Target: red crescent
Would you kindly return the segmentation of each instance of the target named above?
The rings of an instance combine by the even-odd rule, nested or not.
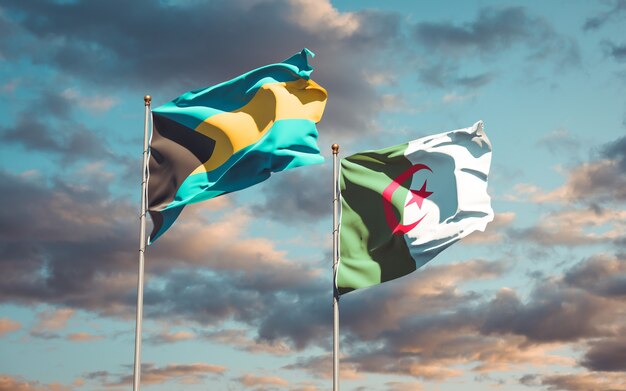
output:
[[[432,172],[432,170],[427,166],[423,164],[416,164],[411,167],[394,179],[392,181],[384,190],[382,194],[383,207],[387,223],[394,235],[403,235],[407,233],[417,226],[422,221],[425,216],[410,224],[406,225],[401,224],[397,219],[395,215],[393,206],[391,202],[393,194],[400,186],[403,182],[412,177],[415,172],[425,169]]]

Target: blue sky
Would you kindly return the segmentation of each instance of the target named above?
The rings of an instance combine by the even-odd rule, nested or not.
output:
[[[489,188],[496,217],[485,233],[476,233],[457,243],[417,272],[393,282],[347,294],[341,300],[342,390],[626,390],[626,94],[626,1],[444,1],[440,2],[291,0],[215,1],[85,1],[1,0],[0,9],[0,274],[0,390],[128,390],[132,379],[144,94],[152,94],[155,107],[186,91],[214,84],[263,65],[284,59],[306,47],[315,52],[313,79],[329,90],[327,109],[318,127],[325,164],[279,173],[258,186],[186,208],[178,222],[147,252],[142,387],[149,390],[326,390],[331,388],[331,143],[341,144],[341,155],[397,144],[429,134],[466,127],[482,118],[494,149]]]

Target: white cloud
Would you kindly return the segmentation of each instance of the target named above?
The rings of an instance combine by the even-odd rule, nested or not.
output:
[[[368,83],[374,86],[387,85],[391,85],[397,83],[397,75],[389,72],[384,72],[371,72],[365,75],[365,79]]]
[[[476,93],[460,94],[455,93],[457,92],[452,92],[447,94],[442,97],[442,102],[445,104],[449,104],[466,101],[466,100],[471,99],[476,97],[477,95]]]
[[[111,96],[97,95],[86,96],[81,93],[75,88],[68,88],[61,92],[61,96],[71,102],[76,104],[81,107],[86,109],[93,113],[103,113],[108,111],[118,103],[118,99]]]
[[[332,6],[330,2],[326,0],[290,0],[292,13],[292,17],[301,28],[312,33],[326,30],[333,35],[333,38],[343,38],[348,37],[357,31],[360,26],[359,20],[355,14],[351,13],[342,13]]]

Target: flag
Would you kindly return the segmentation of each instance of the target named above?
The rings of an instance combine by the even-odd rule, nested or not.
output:
[[[308,56],[315,56],[307,48],[280,63],[267,65],[215,86],[188,92],[153,110],[153,132],[150,145],[148,192],[148,210],[154,223],[149,242],[153,242],[173,224],[185,205],[210,199],[223,194],[243,189],[263,181],[273,173],[300,166],[324,162],[318,147],[316,123],[321,120],[327,97],[326,90],[309,78],[313,69],[308,63]]]
[[[358,153],[342,160],[340,177],[341,211],[339,241],[339,261],[335,279],[336,287],[340,294],[388,281],[408,274],[425,264],[450,245],[476,230],[483,231],[494,216],[487,190],[487,180],[491,159],[491,146],[480,121],[470,127],[426,137],[386,149]]]

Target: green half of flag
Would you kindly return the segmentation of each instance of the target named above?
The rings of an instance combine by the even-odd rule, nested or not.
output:
[[[359,153],[342,160],[340,178],[341,205],[339,262],[335,282],[340,294],[388,281],[410,273],[423,265],[453,243],[476,230],[484,230],[493,215],[487,190],[487,179],[491,158],[491,146],[483,130],[483,122],[477,122],[474,126],[423,138],[385,149]]]
[[[308,56],[314,54],[305,49],[285,61],[260,68],[215,86],[186,93],[166,104],[153,110],[153,133],[150,145],[148,192],[148,209],[154,225],[150,238],[151,244],[172,225],[185,205],[209,199],[227,193],[243,189],[265,180],[273,173],[300,166],[324,162],[318,147],[316,123],[320,121],[325,107],[327,96],[326,90],[309,78],[313,69],[308,63]]]

